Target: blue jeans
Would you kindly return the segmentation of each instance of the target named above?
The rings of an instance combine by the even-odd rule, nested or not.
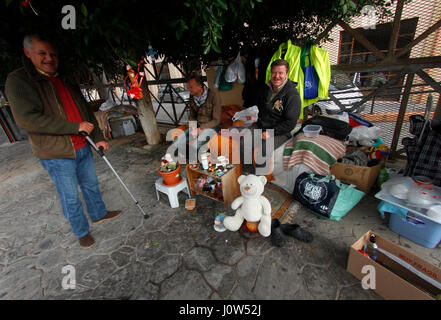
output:
[[[83,210],[83,205],[79,198],[78,186],[80,186],[86,205],[89,214],[92,221],[97,221],[103,218],[107,212],[105,205],[102,199],[98,184],[92,153],[88,145],[76,151],[76,159],[63,158],[61,159],[40,159],[43,168],[47,170],[51,178],[54,182],[60,198],[63,214],[69,222],[73,233],[76,237],[81,238],[89,233],[89,225]]]

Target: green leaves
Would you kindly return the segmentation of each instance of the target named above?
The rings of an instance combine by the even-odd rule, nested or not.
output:
[[[216,0],[216,2],[220,8],[221,6],[221,8],[226,11],[228,8],[226,3],[224,2],[226,1],[220,0]]]
[[[44,0],[35,1],[40,16],[33,14],[31,10],[23,7],[20,0],[0,0],[1,6],[0,10],[3,26],[0,31],[0,39],[9,45],[0,55],[5,57],[0,64],[0,81],[9,72],[18,66],[21,46],[16,36],[25,34],[31,30],[52,35],[60,51],[60,55],[74,67],[80,63],[85,63],[89,66],[102,65],[106,72],[121,72],[121,64],[126,63],[136,66],[150,42],[155,51],[166,56],[171,61],[183,64],[193,64],[193,60],[198,60],[196,65],[214,60],[221,56],[228,59],[236,55],[239,48],[243,54],[261,45],[271,50],[287,39],[301,38],[306,35],[312,39],[336,17],[346,19],[360,14],[361,8],[366,5],[371,5],[376,8],[379,19],[386,10],[393,10],[397,0],[307,0],[303,1],[281,0],[275,2],[271,0],[163,0],[154,2],[125,0],[99,1],[72,0],[68,2],[77,9],[76,29],[67,31],[60,27],[60,2]]]
[[[88,15],[88,12],[87,7],[83,4],[85,3],[82,3],[80,9],[82,13],[84,16],[85,17],[89,16]]]
[[[201,42],[203,50],[203,55],[209,54],[211,50],[217,53],[222,53],[220,42],[223,38],[224,26],[228,23],[232,24],[231,18],[243,20],[244,16],[250,16],[255,7],[255,3],[260,2],[261,4],[262,0],[242,0],[238,1],[216,0],[186,0],[184,6],[191,9],[193,16],[190,20],[190,29],[202,29],[201,38]]]

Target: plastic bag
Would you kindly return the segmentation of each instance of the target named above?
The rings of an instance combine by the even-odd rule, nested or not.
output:
[[[352,141],[375,140],[381,137],[381,128],[377,126],[368,127],[366,126],[358,126],[354,128],[353,128],[350,134],[349,135],[349,140]]]
[[[219,59],[218,61],[218,65],[216,68],[216,75],[214,81],[214,85],[215,89],[222,91],[227,91],[232,89],[232,83],[228,82],[225,79],[226,69],[225,63],[223,59]]]
[[[327,175],[325,176],[312,173],[304,172],[297,177],[293,193],[293,197],[308,209],[321,216],[332,220],[339,221],[343,217],[361,200],[365,193],[359,190],[353,185],[347,185],[342,183],[332,175]]]
[[[222,61],[220,58],[218,61],[218,66],[216,67],[216,71],[214,81],[214,88],[219,90],[220,78],[223,72],[223,65],[221,65]]]
[[[246,80],[245,73],[245,67],[241,60],[240,53],[240,51],[237,56],[233,62],[228,66],[226,71],[225,74],[225,80],[228,82],[234,82],[237,80],[240,84],[244,84]]]
[[[238,112],[234,114],[233,119],[232,117],[233,122],[235,121],[239,121],[239,120],[244,122],[244,124],[251,124],[256,122],[258,118],[258,115],[259,111],[257,106],[256,105]]]

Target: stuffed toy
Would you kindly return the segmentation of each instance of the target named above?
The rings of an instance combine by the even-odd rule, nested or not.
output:
[[[262,236],[267,237],[271,235],[271,205],[268,199],[262,195],[267,180],[265,176],[258,176],[250,174],[251,175],[242,175],[237,179],[240,186],[241,196],[235,199],[231,205],[231,208],[236,211],[234,216],[225,217],[224,222],[225,228],[231,231],[237,231],[241,226],[244,220],[248,222],[259,222],[258,229],[259,232]]]

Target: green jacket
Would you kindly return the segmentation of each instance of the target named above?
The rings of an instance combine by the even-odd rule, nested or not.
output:
[[[199,108],[194,101],[193,96],[190,97],[189,102],[189,112],[190,110],[189,119],[191,121],[197,121],[201,129],[213,128],[220,125],[221,121],[221,117],[222,109],[221,101],[219,95],[214,91],[208,88],[207,98],[205,102]]]
[[[314,66],[319,78],[318,97],[314,99],[304,99],[304,74],[301,65],[300,56],[301,58],[301,48],[292,44],[289,39],[286,43],[282,43],[274,54],[267,67],[266,76],[266,82],[270,81],[271,73],[271,63],[278,59],[284,59],[289,63],[290,67],[288,78],[293,81],[298,83],[297,87],[302,104],[301,113],[299,118],[303,120],[303,112],[304,108],[321,99],[328,99],[328,93],[331,75],[331,71],[329,57],[327,51],[316,46],[311,46],[311,64]],[[282,58],[283,49],[287,49],[285,54]]]
[[[47,77],[39,73],[28,58],[23,57],[23,67],[12,72],[8,76],[6,82],[5,90],[14,118],[18,125],[27,131],[32,151],[37,158],[47,159],[66,158],[75,158],[75,150],[70,135],[79,133],[79,123],[69,122],[66,117],[60,98],[55,87]],[[64,77],[60,77],[68,89],[78,109],[83,120],[94,124],[94,129],[89,136],[96,142],[105,140],[93,113],[84,98],[78,86]]]

